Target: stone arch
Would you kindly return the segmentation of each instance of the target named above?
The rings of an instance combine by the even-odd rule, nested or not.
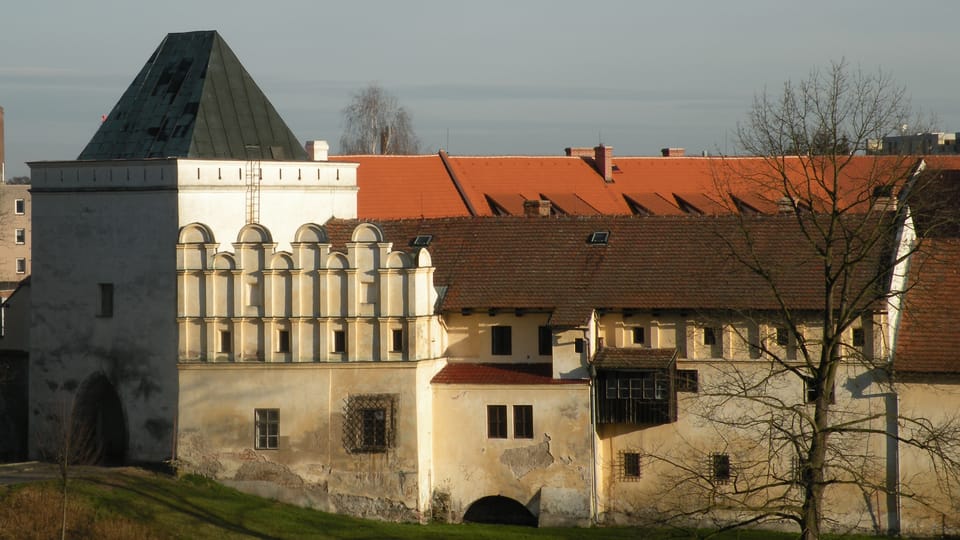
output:
[[[420,248],[416,254],[417,260],[417,267],[423,268],[432,266],[432,258],[428,250],[424,248]]]
[[[352,242],[383,242],[383,235],[380,229],[371,223],[361,223],[353,231],[351,239]]]
[[[306,223],[299,228],[295,234],[294,239],[295,243],[327,243],[328,241],[326,233],[322,226],[312,223]]]
[[[271,257],[269,268],[273,270],[291,270],[295,268],[292,256],[286,252],[277,252]]]
[[[238,234],[237,241],[239,243],[272,243],[272,237],[268,229],[257,223],[252,223],[244,226]]]
[[[213,268],[216,270],[236,270],[237,264],[234,255],[228,252],[221,252],[214,255],[213,260]]]
[[[332,252],[328,255],[325,267],[331,269],[347,269],[350,267],[349,262],[347,258],[343,253],[337,252]]]
[[[78,460],[87,464],[120,465],[125,462],[128,448],[129,432],[122,402],[114,386],[101,371],[88,377],[81,386],[76,398],[72,418],[72,431],[76,436],[74,447],[80,449],[76,455]]]
[[[407,268],[412,266],[409,256],[403,252],[395,251],[387,255],[386,264],[386,268],[397,269]]]
[[[194,222],[181,228],[178,242],[181,244],[206,244],[215,242],[214,236],[210,228],[206,225],[198,222]]]
[[[463,517],[464,522],[529,526],[534,527],[538,526],[538,519],[525,505],[513,499],[497,495],[484,497],[472,503],[468,508]]]

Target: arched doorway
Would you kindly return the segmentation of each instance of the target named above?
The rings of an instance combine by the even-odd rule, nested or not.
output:
[[[534,527],[538,526],[538,519],[521,503],[511,498],[500,496],[486,496],[472,503],[464,515],[463,520],[465,522],[530,526]]]
[[[101,372],[89,377],[81,387],[74,405],[72,429],[72,437],[75,450],[71,452],[73,460],[82,463],[108,465],[119,465],[125,462],[128,443],[128,431],[121,401],[113,385]]]

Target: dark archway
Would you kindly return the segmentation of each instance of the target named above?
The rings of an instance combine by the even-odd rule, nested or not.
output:
[[[75,461],[88,464],[113,465],[120,465],[125,462],[128,444],[128,429],[121,401],[112,383],[100,372],[88,378],[81,387],[75,402],[72,430],[77,451],[73,452]]]
[[[463,518],[464,522],[529,526],[536,527],[539,520],[521,503],[511,498],[500,496],[488,496],[477,500],[468,508]]]

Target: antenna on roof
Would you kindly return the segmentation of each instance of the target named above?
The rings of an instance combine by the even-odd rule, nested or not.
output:
[[[602,146],[603,145],[602,130],[601,128],[599,131],[598,129],[598,146]]]

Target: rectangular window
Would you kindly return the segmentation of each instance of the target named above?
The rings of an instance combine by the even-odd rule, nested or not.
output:
[[[711,467],[711,475],[715,483],[722,484],[729,482],[732,476],[730,458],[728,454],[712,454],[710,463]]]
[[[678,369],[676,373],[676,388],[678,392],[690,392],[695,393],[699,391],[698,376],[698,370],[688,370]]]
[[[333,353],[346,353],[346,336],[345,331],[341,330],[335,330],[333,333]]]
[[[15,243],[20,245],[25,244],[25,229],[21,228],[17,228],[15,231]]]
[[[514,419],[514,438],[521,439],[532,439],[534,435],[533,428],[532,409],[532,405],[513,405]]]
[[[854,328],[852,331],[852,336],[853,346],[857,347],[861,347],[865,345],[865,333],[863,328]]]
[[[290,330],[279,330],[277,336],[277,352],[284,353],[289,353],[291,345],[290,334]]]
[[[776,327],[776,341],[778,346],[784,347],[788,345],[789,341],[789,335],[787,329],[783,327]]]
[[[804,379],[805,394],[805,398],[807,403],[813,403],[819,397],[819,393],[815,385],[810,384],[810,381]],[[835,390],[831,389],[829,400],[831,404],[835,403]]]
[[[402,329],[392,329],[391,352],[402,352],[403,350],[404,333]]]
[[[710,327],[704,327],[703,330],[703,345],[717,345],[717,337],[719,333],[716,328]]]
[[[386,410],[382,408],[361,409],[361,416],[362,426],[361,437],[362,447],[367,450],[386,448]]]
[[[114,309],[114,285],[111,283],[100,283],[98,286],[98,294],[97,317],[112,317]]]
[[[538,330],[538,354],[542,356],[552,356],[552,341],[553,343],[552,329],[548,326],[540,326]]]
[[[219,333],[219,347],[218,352],[225,353],[231,352],[232,348],[232,335],[231,331],[227,330],[221,330]]]
[[[26,271],[26,258],[16,258],[16,273],[20,274],[24,274]]]
[[[491,326],[492,344],[491,353],[494,355],[512,355],[512,330],[511,326]]]
[[[255,409],[256,443],[256,449],[279,449],[279,409]]]
[[[639,479],[641,476],[640,459],[640,454],[633,452],[621,452],[621,479],[629,481]]]
[[[487,405],[488,438],[507,438],[507,409],[506,405]]]
[[[584,340],[581,338],[576,338],[574,341],[574,348],[576,353],[583,353],[584,349]]]
[[[20,215],[25,214],[25,203],[24,199],[15,199],[15,214]]]
[[[632,330],[632,342],[635,344],[645,344],[645,328],[641,327],[634,327]]]

